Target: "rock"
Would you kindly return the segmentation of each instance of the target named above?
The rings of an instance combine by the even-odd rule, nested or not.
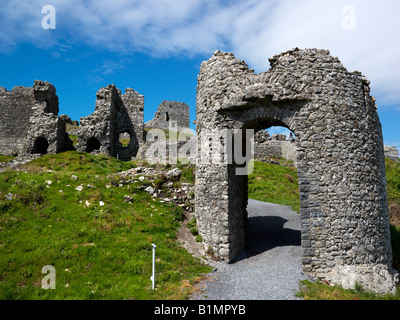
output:
[[[181,176],[182,172],[178,168],[174,168],[174,169],[168,171],[165,175],[166,176],[168,180],[174,179],[178,181]]]
[[[399,153],[396,147],[386,146],[384,146],[385,157],[389,158],[390,159],[395,161],[399,161]]]
[[[46,180],[45,182],[47,185],[51,185],[53,182],[50,180]]]
[[[77,191],[82,191],[83,190],[83,186],[81,185],[77,187],[74,189]]]
[[[151,194],[154,194],[155,190],[153,187],[149,186],[144,190],[147,192]]]
[[[131,203],[133,203],[133,197],[128,195],[124,195],[124,202]]]
[[[101,206],[101,207],[105,205],[106,204],[102,201],[99,201],[99,206]]]
[[[64,114],[60,115],[59,118],[63,120],[65,123],[72,124],[72,120],[71,119],[68,115]]]

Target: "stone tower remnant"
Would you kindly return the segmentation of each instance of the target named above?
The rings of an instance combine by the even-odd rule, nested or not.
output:
[[[72,147],[72,143],[69,139],[65,127],[65,122],[62,118],[58,117],[59,107],[58,97],[54,86],[46,81],[35,80],[33,87],[26,87],[18,86],[9,91],[4,88],[0,88],[0,154],[10,155],[58,153],[68,150]]]
[[[196,129],[199,142],[206,135],[216,129],[220,132],[249,129],[259,130],[281,125],[292,131],[296,135],[297,159],[301,212],[302,273],[353,288],[356,282],[367,289],[385,293],[394,291],[398,276],[392,268],[392,253],[389,224],[382,131],[374,98],[370,96],[370,82],[359,71],[348,72],[337,57],[331,56],[328,50],[296,48],[270,58],[271,70],[256,75],[244,61],[237,59],[233,54],[216,51],[210,59],[202,63],[198,79],[196,110]],[[217,256],[226,261],[232,261],[245,246],[247,214],[247,175],[236,175],[237,162],[212,164],[205,156],[196,163],[196,215],[200,235]],[[222,138],[211,154],[232,147],[224,144],[226,140]],[[202,154],[203,144],[198,144],[198,154]]]
[[[174,101],[163,101],[158,107],[158,108],[153,119],[145,123],[145,128],[156,128],[165,130],[169,130],[172,122],[172,124],[176,123],[177,127],[176,129],[177,131],[191,127],[190,126],[190,121],[189,106],[185,103]]]
[[[95,106],[95,111],[90,115],[80,119],[80,127],[78,133],[77,150],[87,152],[97,151],[106,155],[117,157],[122,160],[129,160],[137,154],[140,145],[143,141],[144,137],[143,122],[144,96],[132,89],[127,88],[124,95],[115,85],[109,85],[98,90]],[[129,143],[125,148],[119,140],[120,134],[129,139]]]

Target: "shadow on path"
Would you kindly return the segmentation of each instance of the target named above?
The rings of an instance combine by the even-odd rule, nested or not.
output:
[[[251,257],[280,246],[301,246],[301,231],[287,228],[284,228],[285,223],[289,221],[279,216],[256,216],[248,218],[248,223],[246,243],[246,248],[231,262],[233,263]]]

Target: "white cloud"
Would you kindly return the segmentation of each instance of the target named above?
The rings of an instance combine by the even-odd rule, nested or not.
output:
[[[330,49],[332,54],[337,56],[349,70],[359,70],[371,80],[372,93],[379,96],[378,104],[398,104],[400,100],[400,43],[397,36],[400,31],[400,21],[397,16],[400,11],[400,2],[391,0],[339,0],[331,1],[309,0],[234,0],[229,1],[217,0],[148,0],[144,1],[112,0],[83,1],[77,0],[53,0],[52,5],[57,9],[57,30],[41,30],[42,6],[48,4],[46,0],[21,0],[4,3],[0,15],[0,51],[8,50],[23,42],[30,41],[42,47],[50,47],[62,43],[82,43],[115,51],[130,53],[136,51],[146,52],[153,55],[211,55],[215,48],[234,52],[237,57],[243,59],[258,72],[267,70],[269,57],[297,46],[301,48],[313,47]],[[344,29],[343,24],[346,14],[342,11],[345,6],[350,6],[355,9],[355,29]]]

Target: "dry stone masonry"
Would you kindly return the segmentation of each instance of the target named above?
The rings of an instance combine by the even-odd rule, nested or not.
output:
[[[267,131],[261,130],[256,133],[254,137],[254,159],[262,161],[267,158],[282,158],[293,161],[293,165],[296,166],[297,156],[297,150],[295,141],[295,137],[288,137],[282,134],[275,134],[271,137]]]
[[[115,85],[109,85],[98,90],[94,113],[86,117],[80,119],[80,126],[78,134],[77,150],[87,152],[97,152],[124,160],[129,160],[137,154],[140,145],[144,139],[143,117],[144,103],[144,96],[132,89],[127,88],[124,95]],[[129,143],[125,148],[121,143],[119,139],[121,134],[129,138]]]
[[[73,124],[69,116],[65,114],[58,116],[59,108],[58,98],[55,87],[47,82],[35,80],[33,87],[15,87],[11,92],[0,86],[0,154],[9,155],[19,155],[55,153],[71,150],[75,150],[94,153],[100,153],[118,158],[122,160],[129,160],[138,155],[139,147],[145,150],[151,145],[152,139],[146,144],[146,134],[144,120],[144,96],[130,88],[126,89],[124,94],[114,85],[109,85],[98,90],[93,114],[80,119],[80,126],[73,126],[75,131],[69,133],[77,136],[77,144],[75,148],[66,131],[66,124]],[[174,101],[163,101],[158,108],[154,118],[146,124],[147,128],[158,128],[164,130],[174,129],[178,131],[185,129],[190,130],[189,115],[189,106],[185,103]],[[127,145],[121,144],[121,139],[128,141]]]
[[[196,130],[199,141],[213,130],[224,131],[250,129],[258,130],[276,126],[286,127],[295,134],[296,140],[302,227],[302,266],[305,274],[349,287],[358,282],[367,289],[382,292],[394,292],[397,279],[396,271],[392,269],[392,254],[389,225],[382,132],[374,97],[370,96],[369,81],[359,72],[346,70],[337,57],[331,56],[328,50],[311,49],[301,50],[297,48],[270,58],[271,69],[267,72],[255,74],[244,61],[237,59],[233,54],[216,51],[210,59],[202,63],[198,79],[196,113]],[[236,175],[237,164],[217,164],[203,159],[196,166],[196,213],[200,235],[217,256],[230,262],[245,247],[247,214],[247,175]],[[218,152],[226,147],[223,139],[213,152]],[[199,154],[204,146],[199,144]]]
[[[45,81],[35,80],[33,87],[16,87],[9,91],[4,88],[0,88],[0,154],[10,155],[25,154],[41,154],[62,152],[72,148],[72,143],[69,139],[65,129],[65,119],[58,117],[59,105],[55,87],[51,84]]]
[[[153,119],[145,123],[145,128],[156,128],[165,130],[169,130],[171,128],[171,124],[175,126],[177,131],[191,127],[190,126],[190,121],[189,106],[185,103],[174,101],[163,101],[158,107],[158,108]]]
[[[242,155],[248,151],[245,138],[236,134],[252,128],[255,133],[255,157],[274,156],[292,159],[298,168],[302,231],[302,266],[305,274],[349,287],[359,283],[367,289],[383,293],[394,292],[398,274],[392,267],[392,255],[386,187],[384,153],[393,160],[399,160],[397,150],[388,146],[384,150],[381,126],[367,78],[357,71],[349,72],[328,50],[296,48],[270,58],[270,71],[257,74],[232,54],[216,51],[210,59],[202,63],[198,77],[196,109],[196,136],[185,133],[182,138],[169,139],[172,144],[166,146],[166,139],[146,139],[145,127],[170,130],[172,122],[178,130],[189,128],[189,107],[184,103],[165,101],[160,105],[153,120],[143,124],[144,96],[127,87],[124,94],[112,84],[98,90],[94,113],[80,120],[76,150],[99,153],[127,160],[152,150],[152,142],[164,145],[167,153],[161,156],[186,158],[196,163],[195,210],[200,234],[209,250],[225,261],[232,261],[245,246],[247,217],[247,174],[237,174],[243,167],[235,156],[233,162],[214,162],[215,158],[225,159],[225,153]],[[0,154],[24,156],[12,161],[13,167],[41,154],[62,152],[74,148],[66,132],[66,123],[72,123],[67,115],[58,116],[58,99],[54,86],[47,82],[35,80],[33,87],[15,87],[10,91],[0,87]],[[296,138],[288,140],[279,135],[271,137],[263,130],[273,126],[283,126],[293,132]],[[129,141],[128,146],[121,145],[121,137]],[[147,191],[160,196],[153,187]],[[177,153],[177,149],[183,149],[184,153]]]
[[[395,161],[399,161],[399,153],[397,149],[395,147],[391,146],[384,146],[385,157],[389,158],[390,159]]]

